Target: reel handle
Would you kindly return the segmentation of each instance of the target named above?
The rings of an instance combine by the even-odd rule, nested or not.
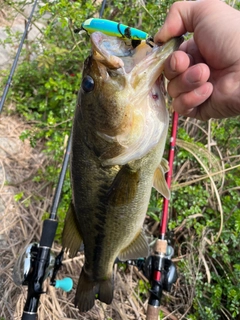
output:
[[[55,285],[54,283],[55,288],[59,288],[66,292],[70,292],[72,290],[73,286],[73,280],[71,278],[67,277],[65,278],[64,278],[60,280],[55,280]]]

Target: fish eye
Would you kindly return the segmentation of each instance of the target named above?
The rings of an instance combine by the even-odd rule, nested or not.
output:
[[[87,93],[92,91],[94,88],[94,81],[92,77],[88,75],[87,76],[86,75],[82,81],[82,88],[86,93],[87,91]]]

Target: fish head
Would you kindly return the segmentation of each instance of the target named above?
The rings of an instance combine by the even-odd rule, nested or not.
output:
[[[131,40],[108,36],[100,32],[91,33],[92,53],[85,61],[79,98],[82,117],[95,135],[94,143],[103,165],[123,165],[133,160],[139,159],[148,153],[152,148],[158,144],[164,134],[165,137],[168,126],[168,113],[165,105],[164,90],[164,83],[162,73],[165,60],[182,42],[182,38],[173,38],[161,47],[154,44],[150,45],[145,41],[141,41],[137,47],[133,47]]]
[[[96,32],[91,35],[92,53],[85,61],[83,71],[79,99],[80,99],[79,104],[84,114],[84,118],[89,125],[89,126],[94,127],[95,132],[100,135],[105,134],[113,137],[119,133],[122,129],[120,129],[120,122],[123,122],[122,118],[125,111],[126,104],[128,104],[127,80],[122,59],[117,56],[118,52],[118,45],[122,45],[122,41],[117,38],[105,35],[100,32]],[[115,55],[111,54],[110,48],[114,48],[116,52]],[[105,49],[104,46],[109,47],[109,50]]]

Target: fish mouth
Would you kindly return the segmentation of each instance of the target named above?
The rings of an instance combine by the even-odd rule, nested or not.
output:
[[[177,49],[182,42],[182,38],[173,38],[162,46],[155,45],[151,46],[144,39],[135,49],[132,45],[131,40],[108,36],[100,32],[95,32],[91,34],[92,50],[92,58],[100,65],[99,70],[103,79],[107,82],[113,80],[113,75],[119,75],[125,79],[124,86],[121,90],[122,95],[128,95],[128,111],[129,126],[125,123],[119,124],[119,134],[113,136],[102,132],[97,132],[103,139],[109,142],[117,142],[122,148],[122,153],[112,158],[107,158],[107,155],[103,155],[103,165],[124,165],[130,161],[142,158],[146,154],[161,141],[165,140],[166,133],[168,125],[168,113],[165,104],[165,94],[164,83],[162,79],[163,68],[165,60],[173,51]]]
[[[174,38],[165,44],[161,46],[156,45],[151,40],[151,44],[148,40],[142,40],[138,46],[134,47],[130,39],[124,39],[116,37],[109,36],[104,34],[100,32],[95,32],[91,34],[92,49],[93,53],[93,58],[104,65],[108,68],[113,70],[122,69],[118,71],[124,73],[129,73],[133,70],[136,65],[145,66],[145,69],[147,69],[151,63],[154,63],[156,59],[163,58],[173,51],[177,49],[183,41],[183,37]]]
[[[159,46],[151,42],[151,46],[148,41],[142,40],[141,42],[137,47],[133,47],[131,39],[125,39],[109,36],[99,32],[95,32],[91,35],[92,49],[92,58],[106,68],[99,67],[99,71],[104,79],[109,79],[108,75],[114,73],[125,77],[127,84],[131,86],[138,94],[138,101],[139,101],[150,92],[156,83],[161,83],[160,79],[163,72],[163,66],[166,59],[171,53],[177,49],[183,41],[183,37],[172,38],[166,43],[161,46]]]

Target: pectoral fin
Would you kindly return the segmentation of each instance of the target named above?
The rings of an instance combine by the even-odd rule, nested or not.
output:
[[[167,199],[170,199],[170,191],[166,182],[164,170],[167,169],[165,165],[164,164],[164,169],[160,164],[157,168],[154,174],[154,176],[153,187]]]
[[[149,247],[143,231],[140,231],[138,235],[135,238],[127,247],[122,250],[118,257],[120,261],[126,261],[132,259],[136,259],[142,257],[147,257],[149,254]]]
[[[131,203],[136,196],[139,180],[139,171],[133,171],[128,165],[124,165],[120,170],[116,176],[109,190],[107,195],[108,197],[108,203],[113,206],[127,205],[127,204]]]
[[[62,237],[62,244],[63,248],[65,248],[69,249],[69,256],[72,257],[76,256],[77,252],[78,252],[82,242],[82,239],[77,226],[78,226],[78,222],[77,222],[75,214],[75,210],[73,204],[71,203],[69,207],[68,211],[66,215],[63,232]]]

